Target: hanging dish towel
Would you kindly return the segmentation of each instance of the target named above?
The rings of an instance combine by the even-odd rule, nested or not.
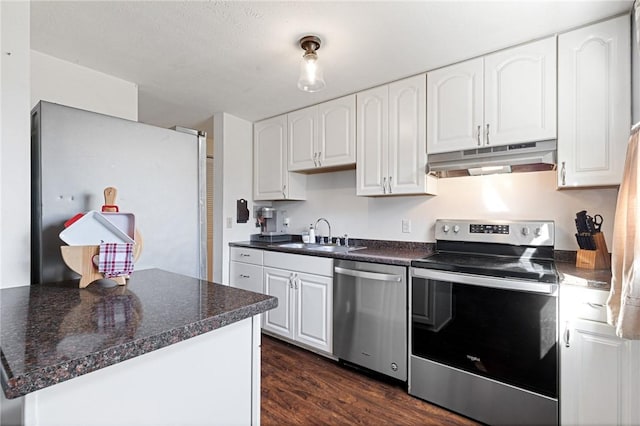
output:
[[[133,244],[129,243],[102,243],[100,246],[98,267],[98,271],[104,274],[105,278],[109,278],[119,276],[132,274],[133,270]]]
[[[613,238],[612,255],[612,277],[611,288],[607,304],[608,323],[616,327],[616,334],[620,337],[629,339],[640,340],[640,231],[638,201],[638,188],[640,184],[638,170],[640,166],[640,151],[638,145],[640,137],[640,126],[636,125],[632,130],[628,146],[622,182],[619,189],[616,208]]]

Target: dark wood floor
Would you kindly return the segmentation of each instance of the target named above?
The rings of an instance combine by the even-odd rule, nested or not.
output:
[[[345,425],[349,424],[376,425],[478,425],[473,421],[422,401],[409,395],[401,385],[375,379],[338,363],[268,336],[262,335],[262,352],[261,421],[263,425]]]

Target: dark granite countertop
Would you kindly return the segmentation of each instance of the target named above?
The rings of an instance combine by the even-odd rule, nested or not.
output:
[[[303,249],[277,247],[277,243],[255,242],[249,241],[228,243],[232,247],[240,247],[253,248],[272,251],[300,254],[338,259],[406,266],[410,266],[411,260],[423,258],[433,253],[434,247],[433,243],[390,241],[355,239],[350,239],[350,245],[358,247],[366,247],[366,248],[343,253],[333,253],[312,251]]]
[[[277,307],[277,298],[217,284],[156,269],[135,271],[126,286],[102,286],[98,281],[83,289],[78,288],[78,280],[11,288],[0,290],[0,351],[2,366],[2,387],[7,398],[14,398],[173,344],[264,312]]]
[[[581,268],[576,268],[575,263],[563,262],[556,262],[556,267],[560,276],[561,284],[564,285],[576,285],[600,290],[609,291],[611,283],[611,270],[593,270]]]
[[[302,249],[277,247],[279,243],[258,242],[250,241],[228,243],[232,247],[246,247],[272,251],[285,252],[323,257],[406,266],[410,266],[411,260],[423,258],[430,255],[434,252],[435,244],[428,243],[370,240],[361,240],[351,239],[352,245],[357,246],[364,246],[368,248],[345,253],[334,253],[318,252]],[[611,280],[611,270],[590,270],[575,267],[576,251],[565,251],[557,250],[556,255],[556,267],[559,273],[561,285],[578,285],[601,290],[609,291]]]
[[[601,290],[609,291],[611,283],[611,269],[606,269],[594,270],[575,267],[576,259],[576,251],[570,251],[556,250],[554,254],[556,267],[560,276],[561,284],[581,286]]]

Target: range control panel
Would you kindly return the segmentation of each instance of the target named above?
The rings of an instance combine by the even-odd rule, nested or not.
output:
[[[509,234],[510,229],[510,225],[500,224],[469,224],[470,233],[475,234]]]
[[[435,234],[436,240],[489,243],[536,246],[554,246],[555,240],[555,226],[553,221],[518,221],[496,220],[452,220],[436,219]]]

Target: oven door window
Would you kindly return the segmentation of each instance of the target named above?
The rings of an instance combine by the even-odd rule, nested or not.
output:
[[[557,381],[557,298],[547,295],[446,282],[412,277],[412,310],[411,314],[412,354],[424,358],[513,385],[554,398],[558,396]]]

